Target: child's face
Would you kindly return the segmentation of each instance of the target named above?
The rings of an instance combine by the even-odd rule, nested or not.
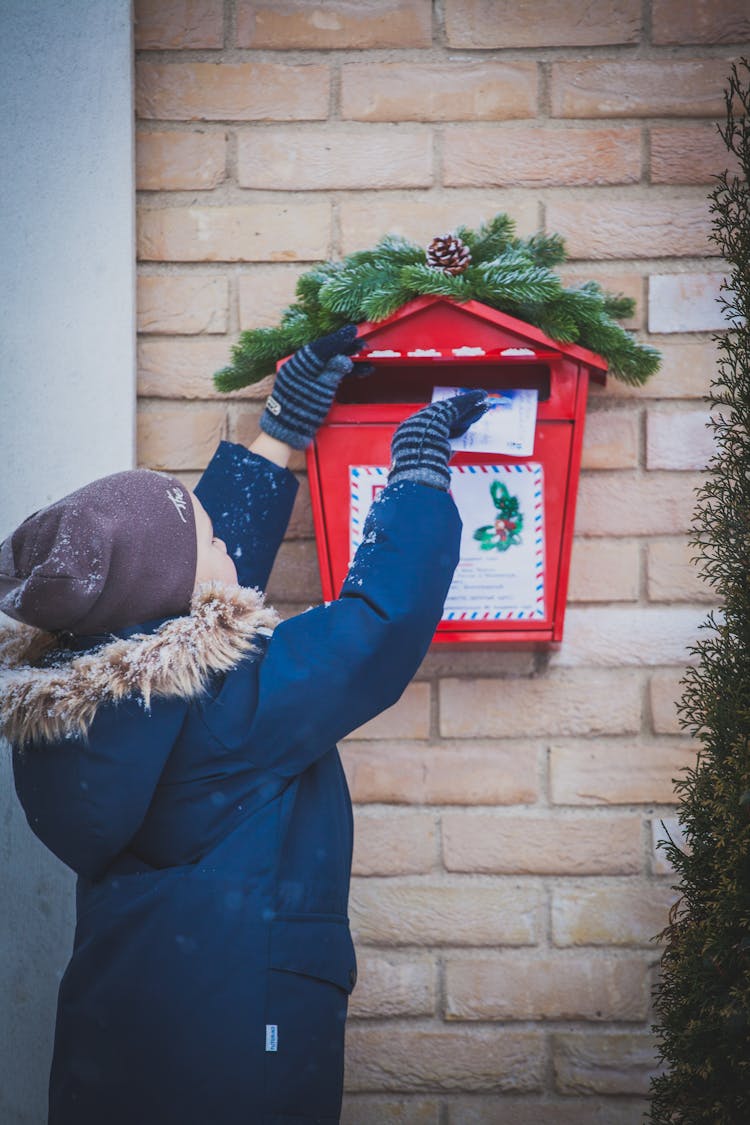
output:
[[[194,509],[197,539],[197,561],[195,581],[195,588],[208,581],[218,581],[228,584],[236,584],[238,580],[235,564],[227,552],[225,543],[214,535],[213,525],[207,513],[195,495],[191,492],[190,494]]]

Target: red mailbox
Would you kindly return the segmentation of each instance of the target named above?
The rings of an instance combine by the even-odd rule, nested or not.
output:
[[[532,453],[523,456],[471,451],[456,452],[451,460],[452,490],[464,522],[460,563],[435,640],[448,643],[493,642],[529,644],[559,642],[562,638],[589,375],[603,383],[607,364],[600,356],[578,346],[557,344],[536,327],[473,300],[462,305],[441,297],[421,297],[408,303],[383,322],[359,325],[360,356],[376,366],[370,378],[346,380],[307,457],[323,595],[327,600],[336,597],[349,566],[369,503],[386,482],[391,437],[398,423],[431,400],[435,386],[478,387],[494,391],[535,389],[538,398]],[[426,544],[425,566],[429,566],[429,548]]]

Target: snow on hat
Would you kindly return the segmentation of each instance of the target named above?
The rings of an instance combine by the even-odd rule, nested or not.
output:
[[[0,546],[0,611],[24,623],[50,631],[67,631],[84,635],[113,631],[157,617],[187,613],[194,585],[197,561],[195,517],[189,492],[174,478],[149,470],[130,470],[101,478],[28,517]]]

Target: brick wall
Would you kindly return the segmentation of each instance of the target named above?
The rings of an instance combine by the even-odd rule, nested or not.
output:
[[[221,437],[250,442],[268,383],[224,398],[214,393],[210,377],[242,328],[275,323],[309,263],[371,245],[389,230],[420,240],[506,209],[524,235],[540,227],[565,235],[571,256],[565,279],[591,278],[638,298],[635,328],[664,352],[664,370],[644,389],[595,388],[588,418],[565,642],[556,653],[433,651],[397,706],[350,737],[342,748],[356,809],[357,835],[351,911],[361,970],[349,1021],[346,1123],[550,1125],[636,1122],[653,1065],[649,997],[659,954],[651,942],[673,900],[669,872],[654,845],[665,825],[675,831],[672,779],[694,756],[674,716],[679,677],[708,598],[689,563],[686,533],[709,444],[702,401],[714,368],[715,297],[723,269],[708,238],[710,177],[726,163],[716,128],[728,66],[750,41],[750,18],[743,0],[536,0],[329,0],[136,0],[139,221],[139,463],[195,479]],[[298,459],[302,493],[268,593],[284,613],[295,613],[321,597],[302,458]]]

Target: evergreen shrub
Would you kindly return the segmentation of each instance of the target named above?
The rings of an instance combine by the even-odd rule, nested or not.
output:
[[[723,172],[712,191],[713,237],[731,270],[721,292],[729,330],[717,337],[720,360],[709,398],[716,449],[698,496],[692,541],[720,608],[704,621],[705,633],[693,651],[698,660],[686,673],[680,709],[681,721],[700,746],[696,763],[676,784],[685,848],[667,840],[665,851],[678,876],[680,897],[661,938],[666,942],[656,1000],[656,1030],[664,1072],[652,1080],[649,1120],[653,1125],[747,1125],[750,1121],[750,330],[750,71],[747,58],[733,66],[726,91],[726,125],[719,128],[727,149],[739,159],[739,174]]]

